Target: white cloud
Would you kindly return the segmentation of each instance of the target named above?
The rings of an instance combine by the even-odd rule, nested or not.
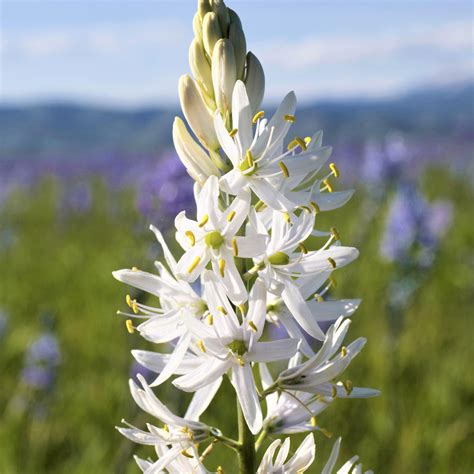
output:
[[[386,60],[399,55],[410,55],[429,52],[437,53],[442,52],[450,53],[467,49],[472,49],[473,45],[472,33],[473,23],[465,21],[446,24],[439,26],[419,27],[410,29],[394,31],[381,35],[372,34],[365,36],[311,36],[293,40],[285,40],[278,44],[274,40],[270,43],[261,43],[257,49],[265,65],[273,65],[301,70],[311,69],[317,66],[342,64],[366,61]]]

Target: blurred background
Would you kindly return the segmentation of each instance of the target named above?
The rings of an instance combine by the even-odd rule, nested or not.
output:
[[[130,349],[148,347],[137,335],[129,335],[116,309],[124,309],[127,289],[112,278],[111,271],[132,265],[152,271],[154,259],[162,257],[148,226],[151,222],[172,236],[173,218],[180,209],[193,209],[192,184],[172,149],[170,124],[178,109],[177,79],[188,71],[187,49],[191,39],[195,1],[1,1],[0,68],[0,473],[137,473],[131,453],[152,454],[147,448],[138,449],[113,430],[123,417],[140,427],[146,418],[139,414],[128,392],[127,379],[145,370],[132,362]],[[318,417],[319,424],[343,439],[342,459],[359,453],[365,466],[381,473],[467,473],[474,469],[474,379],[472,371],[474,228],[472,224],[474,185],[473,140],[474,136],[473,5],[471,1],[227,1],[242,18],[249,48],[260,58],[267,75],[266,110],[271,111],[285,92],[294,88],[300,101],[295,133],[304,136],[322,128],[342,174],[338,187],[356,187],[357,194],[345,208],[322,216],[317,227],[337,226],[344,244],[359,246],[361,259],[336,275],[338,284],[328,297],[363,297],[363,303],[353,319],[349,337],[368,336],[369,343],[346,375],[358,385],[380,388],[384,394],[376,400],[340,400]],[[204,419],[234,433],[234,416],[228,407],[232,392],[227,385]],[[318,461],[310,472],[318,472],[334,441],[317,431]],[[166,385],[156,391],[179,412],[187,401]],[[210,457],[210,469],[222,464],[228,473],[235,471],[224,448]]]

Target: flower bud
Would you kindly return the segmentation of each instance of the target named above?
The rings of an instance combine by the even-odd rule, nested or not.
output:
[[[201,20],[202,20],[207,13],[212,12],[212,8],[209,0],[198,0],[198,12],[197,12]]]
[[[216,166],[205,152],[194,140],[189,133],[184,123],[180,118],[176,117],[173,126],[173,142],[178,155],[190,176],[196,181],[202,184],[211,175],[219,176],[220,174]]]
[[[206,14],[203,20],[202,26],[202,30],[203,42],[206,53],[212,58],[212,55],[215,43],[222,38],[222,34],[220,28],[218,19],[216,14],[212,12]]]
[[[189,75],[182,75],[179,81],[179,94],[182,110],[191,128],[202,144],[208,149],[216,150],[219,145],[214,128],[213,121],[213,116],[207,107],[197,86]]]
[[[217,14],[221,31],[224,37],[228,37],[228,33],[230,20],[228,10],[223,0],[212,0],[212,5],[213,11]]]
[[[239,22],[231,22],[229,30],[229,39],[231,40],[234,50],[236,66],[237,75],[237,79],[243,79],[244,72],[244,68],[246,56],[246,41],[245,36],[239,20]]]
[[[244,81],[248,95],[252,113],[255,114],[259,109],[264,96],[265,86],[265,78],[263,69],[261,63],[253,53],[248,52],[247,57],[247,66],[246,77]]]
[[[217,106],[224,117],[226,112],[231,110],[232,93],[236,80],[236,66],[234,53],[234,49],[230,40],[226,39],[221,39],[215,44],[212,60],[212,80],[214,87],[214,94]]]
[[[195,37],[201,44],[203,43],[202,32],[202,21],[199,15],[199,13],[196,13],[193,18],[193,29]]]
[[[195,37],[190,46],[189,53],[189,62],[192,73],[196,80],[201,84],[203,91],[213,99],[214,94],[212,82],[211,68],[206,58],[203,46]]]

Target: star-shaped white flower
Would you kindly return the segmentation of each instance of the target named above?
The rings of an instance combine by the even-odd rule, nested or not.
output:
[[[216,176],[212,176],[207,179],[197,199],[197,221],[189,220],[183,211],[176,217],[175,224],[177,229],[176,238],[186,252],[177,263],[176,274],[182,279],[188,281],[194,281],[203,271],[210,261],[213,269],[225,286],[229,296],[233,303],[240,304],[247,300],[247,291],[234,261],[234,257],[251,258],[261,253],[265,246],[266,237],[262,235],[255,235],[251,237],[241,236],[237,234],[248,214],[250,203],[250,193],[246,191],[240,192],[226,209],[222,210],[223,205],[219,201],[219,184]]]

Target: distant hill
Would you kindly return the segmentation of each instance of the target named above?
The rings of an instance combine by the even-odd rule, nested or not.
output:
[[[63,103],[22,106],[0,104],[0,159],[22,157],[60,156],[73,157],[107,153],[134,154],[154,154],[171,145],[171,126],[176,110],[154,107],[131,110],[106,108]],[[423,139],[471,141],[474,135],[474,83],[448,87],[418,90],[394,99],[378,101],[367,100],[337,101],[321,101],[298,109],[294,134],[307,135],[318,129],[324,129],[327,143],[359,141],[383,135],[390,131],[396,131]]]

